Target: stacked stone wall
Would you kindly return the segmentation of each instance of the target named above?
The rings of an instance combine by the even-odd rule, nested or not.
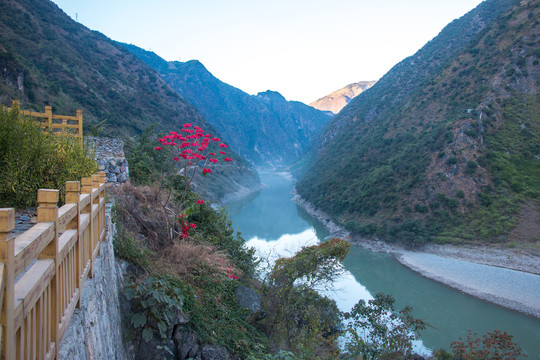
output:
[[[95,151],[95,157],[99,167],[99,171],[104,171],[106,175],[106,179],[107,183],[120,184],[129,180],[129,172],[128,163],[125,157],[123,147],[123,141],[119,139],[99,137],[85,137],[83,141]]]

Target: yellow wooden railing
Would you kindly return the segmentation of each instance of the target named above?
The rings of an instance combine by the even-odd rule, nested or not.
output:
[[[0,359],[53,359],[57,358],[59,344],[75,308],[80,306],[81,289],[86,279],[93,276],[93,262],[99,254],[100,243],[105,237],[105,173],[101,172],[96,175],[76,181],[66,181],[66,204],[58,208],[58,190],[40,189],[38,193],[37,223],[27,231],[15,236],[11,232],[14,228],[14,208],[0,209],[0,295],[0,322],[1,328]]]
[[[41,127],[57,135],[64,135],[77,137],[81,146],[83,143],[83,117],[81,109],[77,110],[75,116],[62,115],[52,114],[52,106],[45,106],[45,112],[43,113],[20,109],[20,105],[18,100],[12,100],[12,106],[19,109],[19,114],[25,116],[34,117],[40,123]],[[9,111],[13,108],[6,108]]]

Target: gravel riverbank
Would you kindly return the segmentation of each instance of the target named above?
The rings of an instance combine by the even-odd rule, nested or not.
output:
[[[383,252],[393,254],[400,263],[428,278],[438,281],[466,293],[490,302],[540,318],[540,251],[532,249],[525,249],[483,246],[462,246],[430,244],[414,251],[395,244],[389,244],[381,241],[352,236],[329,219],[331,218],[295,193],[293,200],[313,216],[320,220],[334,236],[346,237],[353,245],[360,246],[376,252]]]

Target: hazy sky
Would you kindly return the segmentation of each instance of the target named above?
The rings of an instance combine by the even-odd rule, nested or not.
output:
[[[201,61],[212,74],[221,80],[251,94],[270,89],[278,91],[288,99],[308,103],[353,82],[378,79],[399,61],[414,53],[442,30],[445,25],[477,6],[482,0],[240,0],[52,0],[70,16],[91,29],[100,31],[113,40],[129,43],[154,52],[165,59],[185,61],[195,59]]]

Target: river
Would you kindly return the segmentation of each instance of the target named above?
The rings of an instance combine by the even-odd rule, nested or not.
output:
[[[426,321],[433,326],[422,332],[421,341],[417,348],[421,352],[442,348],[449,349],[450,343],[460,337],[466,338],[468,329],[480,334],[497,329],[510,333],[531,359],[540,359],[540,320],[504,308],[478,299],[421,276],[399,263],[389,254],[372,252],[354,245],[344,262],[346,273],[335,285],[335,290],[328,294],[337,302],[339,309],[347,312],[359,299],[370,300],[374,294],[381,292],[391,294],[395,297],[398,310],[407,305],[414,307],[413,315]],[[271,170],[260,170],[261,181],[266,185],[263,189],[244,198],[226,204],[235,229],[241,233],[248,245],[256,248],[262,258],[274,259],[278,256],[290,256],[303,246],[316,244],[325,239],[329,234],[321,223],[292,201],[291,191],[294,187],[294,180],[290,174]]]

